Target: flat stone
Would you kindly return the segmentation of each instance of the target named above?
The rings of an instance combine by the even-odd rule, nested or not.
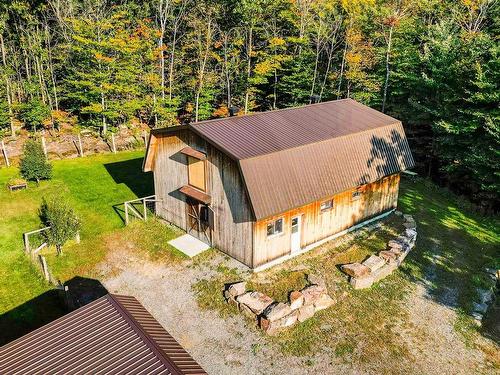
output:
[[[341,266],[341,270],[345,273],[353,277],[358,278],[366,275],[369,274],[370,270],[367,266],[360,263],[353,263],[349,264],[346,264]]]
[[[414,219],[412,215],[408,214],[404,214],[403,217],[405,221],[414,221]]]
[[[299,291],[292,291],[289,298],[290,300],[290,308],[293,310],[300,308],[304,303],[304,298],[303,294]]]
[[[479,295],[481,303],[485,303],[488,304],[492,301],[493,297],[494,294],[492,289],[478,289],[477,291]]]
[[[312,305],[307,305],[303,306],[297,310],[298,312],[297,319],[299,322],[303,322],[308,319],[314,316],[315,311],[315,307]]]
[[[318,285],[326,289],[326,283],[324,280],[324,279],[317,275],[312,274],[308,274],[307,277],[308,280],[310,284],[317,285]]]
[[[395,213],[394,214],[397,216],[402,216],[403,214],[401,211],[397,210],[393,212]]]
[[[268,320],[271,322],[278,320],[284,317],[292,312],[292,310],[289,305],[279,302],[280,303],[276,302],[267,307],[263,312],[263,316]]]
[[[402,235],[407,238],[412,239],[416,238],[417,235],[417,231],[414,229],[405,229],[404,233]]]
[[[403,226],[408,229],[416,229],[416,223],[414,222],[405,222],[404,224],[403,222]]]
[[[281,319],[283,327],[287,327],[291,326],[297,322],[298,315],[298,311],[296,310],[289,314],[289,315],[284,317]]]
[[[318,285],[313,285],[305,287],[302,291],[301,291],[304,298],[304,305],[309,304],[313,304],[321,295],[325,293],[325,289]]]
[[[403,243],[401,241],[397,240],[390,240],[388,243],[388,247],[393,248],[395,248],[401,250],[403,249]]]
[[[247,305],[240,303],[238,305],[239,309],[243,314],[244,315],[253,320],[253,319],[257,319],[257,314],[254,313]]]
[[[373,280],[373,282],[377,282],[383,279],[388,276],[396,269],[397,269],[397,264],[395,263],[390,263],[385,265],[372,274]]]
[[[369,268],[371,272],[372,272],[383,266],[385,263],[384,259],[376,255],[372,255],[364,261],[363,260],[362,264]]]
[[[473,309],[474,311],[482,314],[483,315],[485,314],[488,308],[488,304],[486,303],[473,303]]]
[[[370,275],[362,278],[358,278],[350,277],[349,283],[352,285],[354,289],[362,289],[371,287],[373,283],[373,277]]]
[[[323,294],[314,302],[314,306],[315,312],[326,309],[330,307],[335,304],[335,300],[332,298],[327,294]]]
[[[260,292],[255,291],[251,292],[247,292],[237,297],[236,299],[238,303],[243,304],[247,306],[256,314],[261,314],[264,309],[270,305],[273,301],[270,297]]]
[[[380,257],[384,259],[386,263],[392,262],[396,261],[397,256],[398,255],[391,251],[380,251],[379,254]]]
[[[393,253],[397,256],[403,252],[402,248],[398,247],[390,247],[388,251]],[[405,247],[407,247],[406,245]]]
[[[242,281],[229,285],[229,287],[227,289],[228,295],[233,298],[235,298],[240,295],[244,294],[246,291],[246,282]]]

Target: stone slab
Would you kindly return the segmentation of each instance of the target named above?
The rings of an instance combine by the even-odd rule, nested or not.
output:
[[[362,277],[369,274],[370,270],[367,266],[360,263],[349,263],[351,264],[346,264],[341,266],[342,271],[350,276],[357,278]]]
[[[185,234],[170,241],[167,243],[169,244],[189,257],[193,257],[203,252],[210,248],[210,246],[204,242],[193,236],[189,234]]]
[[[376,255],[372,255],[364,261],[361,263],[370,269],[370,272],[373,272],[381,267],[385,264],[385,260],[382,258]]]

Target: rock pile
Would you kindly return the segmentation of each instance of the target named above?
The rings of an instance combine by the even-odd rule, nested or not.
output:
[[[380,251],[378,255],[372,255],[367,259],[361,263],[356,263],[346,264],[341,267],[342,271],[350,276],[349,280],[352,286],[356,289],[361,289],[371,287],[373,283],[378,282],[392,273],[402,262],[415,245],[417,234],[416,227],[416,223],[414,219],[411,215],[403,215],[399,212],[395,213],[403,216],[404,220],[403,226],[406,228],[403,233],[396,238],[388,242],[388,250]]]
[[[275,301],[268,296],[258,291],[246,291],[246,283],[242,281],[228,286],[224,292],[224,295],[228,303],[236,305],[240,311],[253,320],[267,333],[271,335],[275,334],[285,328],[292,326],[298,322],[302,322],[312,317],[318,311],[328,308],[334,304],[335,300],[328,295],[324,283],[312,284],[299,291],[292,291],[289,296],[289,301],[285,303]]]

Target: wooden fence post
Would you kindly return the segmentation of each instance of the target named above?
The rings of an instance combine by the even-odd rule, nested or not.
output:
[[[146,200],[144,197],[143,202],[144,216],[143,218],[145,222],[147,218],[147,207]]]
[[[50,281],[50,277],[48,268],[46,260],[44,256],[40,255],[39,256],[39,260],[41,264],[42,270],[42,271],[46,280],[49,281]]]
[[[30,252],[30,247],[28,234],[26,233],[23,234],[24,240],[24,242],[25,252],[28,253]]]
[[[84,153],[83,155],[83,150],[81,138],[81,134],[79,131],[78,135],[79,149],[80,157],[83,157]]]
[[[115,153],[116,153],[116,147],[114,133],[111,133],[112,147],[112,152]]]
[[[80,233],[79,230],[76,234],[75,239],[76,243],[77,243],[79,244],[81,240],[80,237]]]
[[[10,167],[10,164],[7,151],[4,143],[4,141],[2,138],[1,144],[3,153],[7,167]]]
[[[144,129],[143,134],[143,138],[145,146],[147,146],[147,133]]]
[[[126,202],[124,203],[125,213],[125,225],[128,225],[129,221],[128,207],[128,203]]]

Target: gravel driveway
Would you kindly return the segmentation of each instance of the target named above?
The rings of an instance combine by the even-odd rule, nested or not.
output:
[[[102,268],[104,286],[112,293],[131,295],[137,298],[169,332],[175,337],[209,374],[219,375],[250,374],[354,374],[377,373],[354,367],[338,359],[326,347],[324,352],[313,357],[295,357],[282,355],[276,344],[265,339],[256,328],[251,327],[239,316],[223,319],[219,317],[215,311],[202,311],[198,307],[190,285],[198,280],[209,277],[216,272],[213,266],[205,265],[194,265],[189,261],[174,266],[148,261],[130,253],[112,252]],[[468,374],[472,372],[485,373],[492,371],[482,366],[484,360],[482,352],[465,347],[453,330],[453,311],[435,303],[427,299],[422,288],[418,286],[410,300],[409,309],[411,322],[415,327],[415,335],[404,334],[402,338],[408,342],[411,349],[411,362],[415,373],[430,374]],[[211,260],[212,265],[223,261],[230,267],[241,267],[238,263],[219,256]]]

